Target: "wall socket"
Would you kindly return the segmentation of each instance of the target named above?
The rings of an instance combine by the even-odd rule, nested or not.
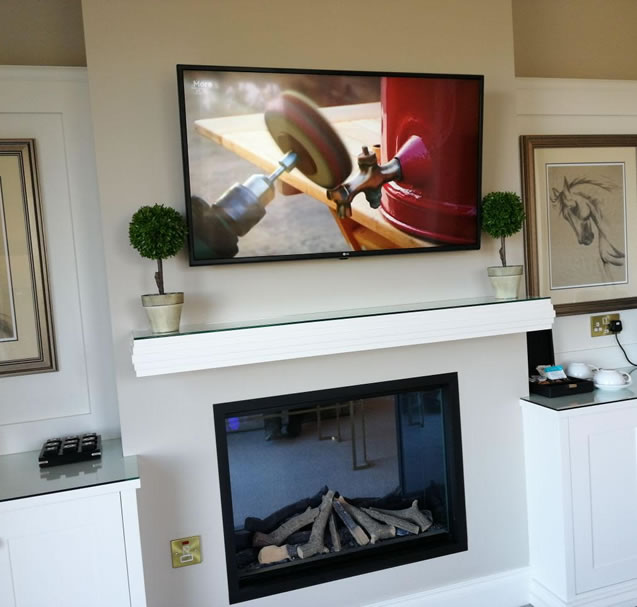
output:
[[[182,567],[201,563],[201,536],[191,536],[170,541],[171,548],[172,564],[173,568]]]
[[[596,337],[609,335],[613,335],[609,330],[610,321],[615,320],[620,320],[620,313],[612,313],[614,314],[609,314],[597,316],[591,316],[590,321],[591,337]]]

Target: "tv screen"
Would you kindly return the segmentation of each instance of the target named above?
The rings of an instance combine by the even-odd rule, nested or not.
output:
[[[424,252],[480,248],[480,222],[483,76],[469,75],[363,72],[178,65],[177,69],[190,261],[192,265]]]

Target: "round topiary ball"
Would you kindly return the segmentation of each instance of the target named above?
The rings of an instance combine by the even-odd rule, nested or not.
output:
[[[187,232],[187,228],[184,220],[180,213],[173,208],[158,204],[151,206],[141,206],[133,215],[129,227],[129,238],[131,246],[137,250],[142,257],[157,260],[166,259],[175,255],[181,250],[184,245]]]
[[[509,237],[521,230],[525,216],[523,204],[519,195],[513,192],[492,192],[484,196],[482,203],[481,213],[482,221],[482,228],[486,233],[495,238]]]

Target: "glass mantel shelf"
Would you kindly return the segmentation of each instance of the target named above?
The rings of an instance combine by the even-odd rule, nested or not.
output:
[[[528,301],[538,301],[551,299],[545,297],[509,299],[498,299],[494,297],[480,297],[437,301],[397,304],[381,306],[307,313],[252,320],[233,321],[205,324],[198,324],[182,327],[178,333],[167,333],[161,334],[153,333],[149,330],[133,332],[133,340],[158,339],[180,335],[190,335],[213,332],[230,331],[246,329],[338,320],[342,319],[371,317],[457,308],[513,304]]]
[[[526,332],[550,328],[556,315],[549,298],[537,298],[502,300],[491,297],[477,298],[427,302],[303,314],[248,321],[236,321],[184,327],[179,333],[155,334],[148,332],[133,333],[132,359],[137,377],[348,353]]]

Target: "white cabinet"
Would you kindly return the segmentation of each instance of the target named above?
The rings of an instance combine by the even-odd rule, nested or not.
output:
[[[595,414],[578,416],[569,420],[572,469],[572,483],[575,557],[576,561],[576,592],[582,592],[637,578],[637,402],[630,406],[616,410],[612,409]]]
[[[583,605],[590,607],[637,606],[637,399],[633,398],[578,407],[583,400],[581,396],[574,406],[564,399],[553,399],[552,406],[558,408],[561,401],[565,405],[562,411],[522,400],[527,481],[532,604],[536,607],[553,607]],[[534,399],[546,404],[549,399]]]
[[[24,479],[17,478],[21,466],[15,462],[26,461],[25,454],[0,457],[0,606],[8,607],[145,607],[144,588],[135,493],[140,481],[134,478],[111,482],[111,469],[103,470],[98,462],[87,462],[87,474],[59,478],[61,468],[51,468],[53,489],[61,483],[69,488],[29,496],[23,495],[25,488]],[[6,488],[11,485],[21,488],[16,498],[9,498]],[[83,463],[63,467],[72,472],[82,470]],[[48,490],[47,475],[35,485]],[[38,472],[36,453],[30,464]]]

